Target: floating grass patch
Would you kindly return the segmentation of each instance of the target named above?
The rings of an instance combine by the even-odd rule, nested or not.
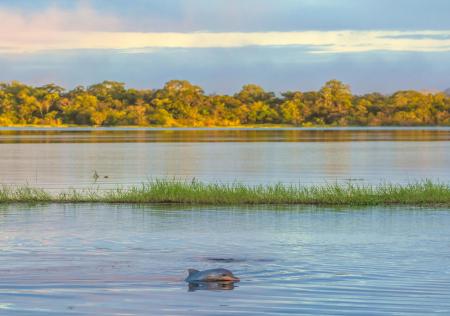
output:
[[[246,205],[269,204],[312,205],[361,206],[378,205],[439,205],[450,206],[450,184],[434,183],[430,181],[419,182],[405,185],[384,184],[378,185],[333,184],[309,186],[280,184],[270,185],[248,185],[237,183],[230,184],[206,183],[195,181],[156,180],[142,185],[112,190],[69,190],[53,194],[41,189],[26,187],[13,188],[4,186],[0,189],[0,203],[34,202],[63,203],[155,203],[211,205]]]

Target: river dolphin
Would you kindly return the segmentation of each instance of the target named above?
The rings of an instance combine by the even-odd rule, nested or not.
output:
[[[234,276],[232,272],[226,269],[212,269],[203,271],[199,271],[194,269],[189,269],[188,272],[189,274],[185,281],[190,283],[207,282],[238,282],[241,280],[235,276]]]

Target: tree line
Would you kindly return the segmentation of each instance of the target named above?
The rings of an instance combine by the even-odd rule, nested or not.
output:
[[[68,91],[54,84],[35,87],[18,82],[0,83],[0,126],[25,125],[49,125],[53,126],[68,125],[113,126],[161,126],[174,127],[233,126],[263,124],[284,124],[296,126],[374,126],[393,125],[398,126],[433,125],[450,125],[450,97],[445,93],[427,93],[416,91],[399,91],[390,95],[375,93],[360,95],[353,95],[349,86],[337,80],[328,81],[319,91],[288,91],[278,95],[253,84],[246,85],[235,95],[206,94],[202,88],[187,81],[174,80],[165,84],[164,88],[153,90],[127,88],[122,82],[106,81],[86,87],[80,86]]]

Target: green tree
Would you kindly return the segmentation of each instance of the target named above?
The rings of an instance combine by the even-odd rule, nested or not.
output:
[[[328,81],[319,91],[302,92],[298,91],[281,93],[281,98],[255,84],[245,85],[236,95],[205,94],[201,87],[194,85],[187,81],[175,80],[167,82],[160,90],[127,88],[123,82],[107,81],[87,87],[80,86],[68,91],[54,84],[35,87],[18,82],[0,83],[0,125],[28,124],[51,125],[70,124],[104,126],[131,125],[146,126],[150,125],[167,126],[234,126],[242,124],[255,124],[280,123],[300,126],[321,125],[450,125],[450,97],[444,93],[433,93],[409,90],[397,92],[391,95],[372,93],[361,95],[352,95],[350,87],[337,80]]]
[[[351,91],[349,86],[344,84],[340,81],[336,80],[331,80],[326,83],[321,89],[319,93],[320,95],[317,105],[319,117],[327,124],[333,124],[346,125],[346,116],[348,115],[352,105],[352,96]]]

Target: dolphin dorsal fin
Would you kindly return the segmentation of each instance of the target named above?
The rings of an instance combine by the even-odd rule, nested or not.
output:
[[[198,273],[199,271],[200,270],[192,269],[188,269],[189,276],[190,275],[191,275],[195,273]]]

